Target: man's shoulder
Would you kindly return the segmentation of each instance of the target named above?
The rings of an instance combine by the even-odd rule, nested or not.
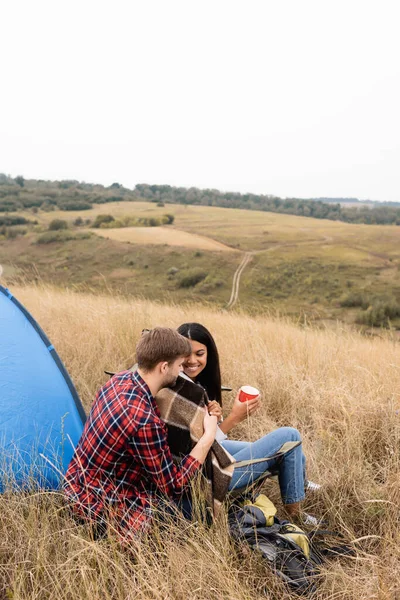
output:
[[[145,385],[130,371],[124,371],[114,375],[100,390],[99,394],[105,399],[107,403],[113,403],[120,406],[122,409],[130,412],[132,418],[143,423],[154,416],[154,411],[151,400],[151,396]]]

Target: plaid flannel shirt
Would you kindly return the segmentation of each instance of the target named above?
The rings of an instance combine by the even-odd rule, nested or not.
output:
[[[181,495],[191,478],[202,465],[190,455],[185,456],[179,465],[174,464],[167,441],[167,429],[160,416],[159,410],[147,385],[137,372],[126,371],[115,375],[99,390],[65,477],[64,489],[68,497],[75,502],[74,507],[80,515],[100,518],[106,514],[115,516],[119,531],[125,536],[133,533],[146,525],[151,515],[151,507],[161,495],[172,499]]]

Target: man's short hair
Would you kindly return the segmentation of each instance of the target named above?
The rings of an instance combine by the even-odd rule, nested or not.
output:
[[[147,372],[153,370],[159,362],[164,362],[172,363],[180,357],[185,357],[191,354],[191,345],[189,340],[181,335],[176,330],[169,328],[157,327],[149,331],[144,331],[136,347],[136,359],[138,367]]]

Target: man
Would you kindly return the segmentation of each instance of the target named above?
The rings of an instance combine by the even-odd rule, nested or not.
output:
[[[190,342],[174,330],[166,328],[155,328],[142,336],[136,348],[137,372],[126,371],[115,375],[99,390],[65,477],[65,492],[74,503],[74,508],[79,515],[103,521],[106,517],[115,519],[117,529],[125,539],[147,526],[151,515],[151,507],[163,496],[173,500],[179,498],[191,479],[202,465],[215,438],[217,423],[217,418],[206,412],[204,418],[204,434],[188,455],[184,457],[179,465],[174,465],[167,441],[167,430],[161,419],[154,397],[160,389],[174,385],[181,370],[184,359],[191,351]]]

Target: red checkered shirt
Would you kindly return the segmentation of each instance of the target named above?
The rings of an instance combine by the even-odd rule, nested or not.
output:
[[[167,441],[167,429],[160,416],[159,410],[147,385],[138,373],[127,371],[116,375],[99,390],[65,477],[65,491],[68,497],[74,501],[74,507],[80,515],[98,518],[106,514],[115,516],[119,529],[124,536],[139,530],[147,524],[151,515],[151,507],[161,495],[172,499],[180,496],[192,477],[202,465],[190,455],[184,457],[179,466],[174,464]]]

